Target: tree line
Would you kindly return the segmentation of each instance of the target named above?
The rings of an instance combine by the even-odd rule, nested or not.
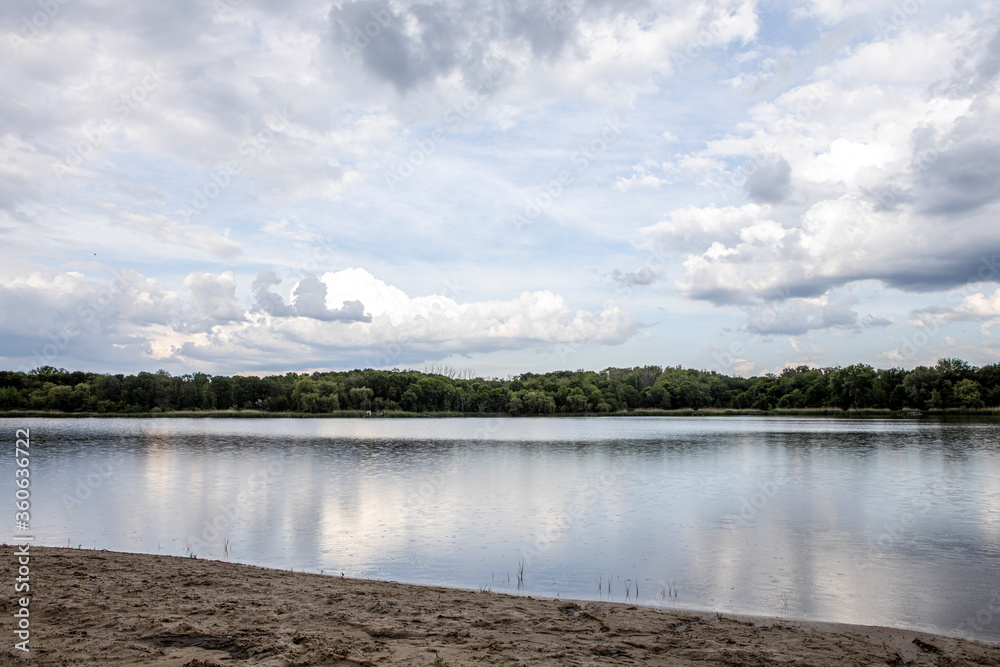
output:
[[[248,410],[287,413],[322,414],[344,411],[503,413],[515,415],[609,413],[640,410],[738,409],[743,410],[808,409],[879,409],[900,410],[975,409],[1000,406],[1000,363],[975,367],[960,359],[946,358],[931,367],[877,369],[865,364],[831,368],[789,367],[781,373],[746,378],[701,370],[654,366],[521,374],[501,380],[410,370],[357,370],[306,374],[292,373],[262,377],[191,374],[173,376],[162,370],[131,375],[82,372],[43,366],[27,372],[0,371],[0,409],[100,413],[158,413],[172,411]]]

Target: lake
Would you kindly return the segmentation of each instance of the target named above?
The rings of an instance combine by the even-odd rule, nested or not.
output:
[[[1,419],[13,446],[15,428],[31,430],[31,530],[35,543],[218,559],[303,571],[547,596],[902,627],[1000,641],[1000,424],[995,420],[936,420],[727,417],[504,419]],[[0,460],[0,478],[14,501],[14,456]]]

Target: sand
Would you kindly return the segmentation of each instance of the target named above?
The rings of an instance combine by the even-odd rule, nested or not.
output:
[[[561,665],[1000,665],[1000,646],[904,630],[741,617],[631,606],[627,604],[546,599],[275,570],[217,561],[75,549],[31,547],[30,660],[33,665],[172,665],[192,667],[247,665]],[[1,664],[26,664],[24,653],[13,649],[12,614],[18,607],[10,586],[0,602],[4,643]],[[3,580],[13,582],[16,575],[16,558],[4,558]]]

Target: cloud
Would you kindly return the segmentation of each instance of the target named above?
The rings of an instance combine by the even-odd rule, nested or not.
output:
[[[460,30],[462,8],[439,3],[428,4],[405,8],[398,15],[384,0],[360,0],[332,7],[328,16],[332,46],[337,57],[358,58],[368,72],[404,93],[421,82],[447,76],[456,68],[477,69],[482,65],[481,55],[471,50],[469,42],[474,30]]]
[[[680,5],[667,2],[526,2],[479,3],[462,0],[403,4],[378,0],[329,2],[183,4],[170,10],[138,5],[125,11],[83,0],[64,10],[35,37],[14,48],[7,39],[2,45],[12,65],[4,76],[5,94],[0,104],[0,186],[0,209],[14,219],[52,219],[43,208],[52,207],[62,218],[40,242],[62,241],[66,226],[114,225],[131,231],[133,253],[161,254],[165,244],[200,251],[217,260],[236,261],[247,251],[247,221],[271,218],[258,209],[261,204],[310,205],[316,197],[334,201],[375,174],[378,184],[384,164],[413,150],[410,134],[435,123],[487,80],[496,82],[483,122],[509,125],[522,116],[566,99],[585,98],[602,108],[627,106],[639,91],[652,91],[653,76],[673,71],[673,58],[711,24],[707,49],[753,38],[758,26],[752,1],[738,0]],[[266,223],[264,232],[293,241],[299,230],[295,224]],[[0,22],[12,37],[20,32],[23,13],[15,9]],[[82,153],[86,158],[58,180],[53,170]],[[384,215],[377,223],[384,229],[396,225],[398,219]],[[142,87],[151,67],[158,73],[153,85]],[[358,49],[348,60],[340,46]],[[53,43],[60,44],[59,58],[50,51]]]
[[[786,159],[780,157],[760,164],[747,175],[745,187],[748,196],[753,202],[761,204],[775,204],[780,203],[788,197],[791,191],[791,168]]]
[[[300,222],[291,223],[285,219],[278,221],[268,221],[261,227],[261,231],[270,235],[295,241],[315,242],[320,240],[321,236],[306,225]]]
[[[186,311],[185,302],[177,293],[161,288],[156,281],[129,270],[116,275],[112,280],[94,281],[77,272],[38,272],[9,280],[0,287],[0,356],[7,360],[8,367],[26,370],[42,365],[70,367],[80,363],[97,364],[109,369],[135,363],[146,370],[150,341],[142,332],[184,329],[193,317]]]
[[[832,304],[825,295],[817,298],[794,298],[778,304],[763,305],[750,308],[746,329],[752,333],[763,334],[783,334],[800,335],[809,331],[834,328],[850,329],[859,328],[859,316],[854,310],[859,301],[856,296],[850,296]]]
[[[73,0],[34,37],[14,44],[25,9],[1,7],[4,95],[0,96],[0,226],[4,299],[27,323],[21,333],[9,322],[4,349],[30,353],[29,330],[44,340],[59,322],[82,322],[71,349],[86,363],[220,367],[321,367],[389,356],[418,363],[448,354],[486,354],[568,341],[607,345],[630,339],[637,327],[629,314],[574,303],[600,303],[617,291],[671,278],[673,289],[630,289],[629,310],[691,312],[691,336],[708,337],[734,312],[747,318],[741,332],[832,331],[833,337],[891,323],[864,310],[883,287],[900,289],[908,310],[942,301],[938,292],[976,279],[981,253],[1000,246],[1000,34],[995,6],[961,0],[949,4],[811,0],[799,10],[768,7],[752,0],[674,1],[309,0],[202,3],[186,0],[172,8]],[[575,160],[607,118],[623,118],[621,141],[579,170],[538,224],[512,232],[508,220]],[[573,270],[604,265],[607,280],[580,294]],[[476,300],[446,299],[441,284],[455,277],[470,285]],[[594,346],[579,364],[617,364],[618,352]],[[100,281],[120,283],[101,309],[75,310],[101,296]],[[390,192],[384,176],[405,164],[413,177]],[[952,302],[938,317],[974,317]],[[667,324],[652,338],[664,345],[679,329]],[[663,258],[646,270],[638,258],[650,250]],[[140,265],[144,274],[99,272]],[[779,357],[746,359],[769,369]]]
[[[734,241],[739,238],[740,230],[767,220],[770,213],[769,207],[756,204],[747,204],[739,207],[730,206],[718,207],[713,205],[706,207],[691,206],[675,210],[669,213],[666,219],[651,226],[640,228],[639,232],[646,240],[643,245],[655,251],[675,255],[702,249],[707,245]]]
[[[980,263],[980,254],[969,238],[938,237],[934,223],[911,214],[885,211],[862,198],[846,195],[838,199],[816,202],[793,225],[787,226],[773,220],[757,220],[735,231],[740,240],[728,244],[717,241],[700,254],[690,254],[684,262],[684,276],[677,284],[678,289],[692,298],[703,299],[719,304],[752,302],[758,299],[771,300],[792,297],[815,297],[837,287],[859,280],[880,280],[886,285],[912,291],[925,291],[945,289],[974,280]],[[992,228],[970,223],[964,227],[981,244],[992,245]],[[670,242],[654,228],[649,234],[653,243],[659,247]]]
[[[621,344],[637,333],[639,325],[617,306],[595,313],[571,310],[563,298],[549,291],[525,292],[515,299],[460,303],[441,295],[412,297],[361,269],[354,268],[325,274],[318,279],[327,287],[326,303],[346,301],[345,294],[355,295],[358,310],[361,302],[371,321],[343,322],[301,317],[272,318],[260,313],[241,325],[216,328],[208,339],[189,341],[174,353],[177,360],[191,363],[213,359],[229,364],[250,363],[252,349],[268,349],[270,357],[267,363],[280,367],[284,359],[313,364],[388,367],[442,359],[450,355],[520,349],[562,343]]]
[[[349,60],[356,59],[374,76],[389,83],[404,93],[421,83],[447,77],[456,72],[470,82],[491,77],[502,63],[496,56],[514,48],[526,46],[534,58],[551,59],[558,56],[575,34],[575,20],[555,20],[555,6],[525,2],[489,4],[466,2],[438,2],[391,7],[385,0],[359,0],[332,7],[328,16],[332,48]]]
[[[977,321],[1000,318],[1000,287],[989,295],[982,292],[976,292],[965,296],[957,306],[945,305],[935,305],[914,310],[911,314],[911,325],[917,327],[934,326],[942,322],[961,321]]]
[[[703,171],[731,197],[743,192],[752,203],[680,207],[671,210],[661,222],[640,229],[644,247],[683,257],[684,274],[675,286],[685,296],[719,305],[737,305],[747,310],[749,330],[792,333],[814,329],[885,325],[891,320],[872,316],[860,321],[847,302],[832,299],[831,291],[857,281],[876,280],[886,286],[919,293],[937,291],[980,280],[980,248],[1000,245],[1000,228],[990,222],[1000,211],[1000,110],[996,103],[997,79],[994,72],[996,31],[973,25],[966,15],[929,27],[913,20],[871,42],[852,45],[815,71],[812,79],[750,109],[752,121],[676,161],[715,165]],[[812,10],[839,20],[862,8],[845,3],[815,3]],[[977,85],[962,90],[950,84],[970,61]]]
[[[472,90],[503,73],[505,94],[515,107],[536,106],[561,95],[596,97],[616,91],[621,99],[628,99],[639,88],[648,88],[650,73],[673,71],[673,58],[696,37],[706,40],[702,48],[753,38],[759,25],[752,4],[741,0],[676,6],[669,3],[637,0],[628,3],[533,1],[521,0],[499,3],[446,0],[406,5],[391,4],[383,0],[360,0],[336,4],[327,15],[329,60],[336,71],[350,77],[363,70],[367,81],[384,84],[403,96],[430,90]]]
[[[284,317],[295,314],[295,309],[285,303],[282,297],[269,289],[278,285],[283,281],[271,270],[263,269],[251,286],[254,300],[252,310],[259,310],[276,317]]]
[[[811,0],[794,10],[794,14],[798,17],[815,17],[830,25],[836,24],[858,14],[883,10],[891,6],[890,0],[877,0],[873,2],[869,0]]]
[[[194,367],[226,372],[303,367],[385,366],[439,360],[453,354],[517,349],[562,343],[619,344],[634,336],[640,325],[616,306],[595,313],[571,308],[563,298],[549,291],[525,292],[512,299],[459,303],[440,294],[413,298],[362,269],[352,268],[317,276],[308,275],[294,285],[292,306],[271,290],[281,282],[271,270],[262,271],[252,283],[251,309],[242,308],[236,295],[240,288],[233,272],[189,274],[184,280],[187,299],[134,272],[125,272],[111,282],[97,283],[76,272],[31,275],[0,286],[0,357],[25,369],[44,364],[61,365],[60,358],[71,355],[80,364],[146,369],[153,365],[186,372]],[[44,355],[48,344],[53,354]]]
[[[615,269],[604,276],[618,283],[629,286],[646,286],[651,284],[662,278],[659,273],[648,267],[644,267],[634,272],[623,272],[619,269]]]
[[[189,329],[199,331],[207,330],[216,325],[244,320],[244,311],[236,297],[236,281],[233,272],[225,272],[219,276],[208,273],[192,273],[185,278],[184,283],[188,290],[191,306],[187,313],[189,325]]]
[[[987,296],[982,293],[976,293],[965,297],[961,306],[954,311],[955,313],[978,319],[1000,317],[1000,289],[998,289],[991,295]]]
[[[633,173],[629,178],[619,177],[614,184],[615,189],[619,191],[624,192],[637,188],[648,188],[657,189],[672,182],[669,178],[658,176],[651,172],[655,170],[665,171],[670,169],[670,164],[663,167],[650,160],[644,163],[633,166]]]
[[[913,159],[918,171],[912,197],[928,213],[936,215],[954,215],[976,210],[1000,199],[1000,132],[991,131],[1000,121],[1000,108],[984,100],[976,102],[967,114],[957,119],[955,129],[942,137],[931,131],[917,131],[914,142]]]
[[[991,34],[985,30],[971,33],[972,39],[965,43],[964,53],[957,65],[955,73],[944,85],[945,91],[950,95],[961,98],[989,91],[1000,74],[1000,29]]]
[[[293,303],[294,309],[297,315],[327,322],[339,321],[344,322],[371,322],[371,316],[365,314],[362,302],[358,300],[344,300],[341,309],[330,309],[327,305],[327,285],[314,275],[310,274],[301,279],[293,293],[294,298]]]

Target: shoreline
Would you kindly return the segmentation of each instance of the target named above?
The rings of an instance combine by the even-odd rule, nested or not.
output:
[[[268,569],[256,566],[181,557],[31,546],[31,657],[36,664],[128,664],[215,667],[225,665],[449,665],[652,664],[835,664],[900,665],[977,664],[1000,665],[1000,645],[911,630],[684,610],[630,604],[546,598]],[[18,605],[12,592],[0,599],[0,612],[9,618]],[[1,567],[8,582],[16,577],[16,558],[7,558]],[[8,659],[25,655],[13,649],[11,640],[3,651]]]
[[[125,413],[119,412],[68,412],[17,410],[0,411],[0,418],[133,418],[140,419],[161,418],[242,419],[430,419],[529,419],[552,418],[615,418],[638,417],[802,417],[855,418],[884,418],[918,420],[925,418],[958,417],[991,418],[1000,416],[1000,408],[924,410],[843,410],[836,408],[756,410],[743,410],[706,408],[697,410],[688,409],[670,410],[644,410],[610,413],[559,413],[528,415],[514,415],[507,413],[436,412],[424,413],[395,412],[369,417],[362,411],[341,411],[330,413],[271,412],[251,410],[223,410],[140,412]]]

